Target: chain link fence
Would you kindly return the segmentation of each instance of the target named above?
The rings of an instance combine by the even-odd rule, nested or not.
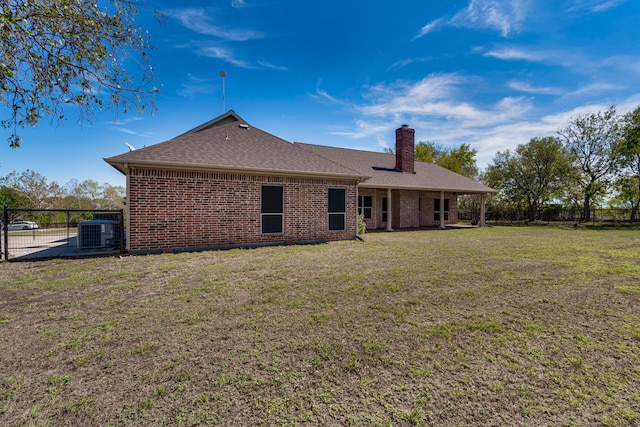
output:
[[[588,222],[595,223],[608,222],[631,223],[637,223],[638,221],[631,221],[632,209],[605,208],[607,209],[591,209],[591,218],[584,218],[583,210],[579,208],[572,208],[556,206],[541,209],[537,212],[536,219],[537,222],[551,223],[573,223]],[[525,209],[517,209],[507,208],[503,209],[495,208],[491,208],[486,211],[485,220],[487,224],[521,224],[529,222],[529,212]],[[470,210],[459,211],[459,219],[462,221],[472,221],[474,212]]]
[[[2,222],[2,237],[0,245],[3,260],[27,260],[49,258],[98,256],[119,254],[125,252],[125,240],[124,217],[122,210],[35,209],[4,208]]]

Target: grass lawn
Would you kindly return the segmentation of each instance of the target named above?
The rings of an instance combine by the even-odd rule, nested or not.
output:
[[[426,425],[449,426],[476,425],[640,425],[640,231],[533,227],[495,227],[483,229],[401,232],[368,234],[365,242],[348,241],[309,246],[268,247],[260,249],[24,263],[0,263],[0,425],[66,426],[97,425],[364,425],[381,426]]]

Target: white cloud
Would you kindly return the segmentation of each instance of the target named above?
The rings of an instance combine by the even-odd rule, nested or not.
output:
[[[569,12],[577,12],[581,11],[592,12],[596,13],[599,12],[603,12],[616,7],[626,2],[628,0],[573,0],[567,10]]]
[[[126,118],[122,120],[118,118],[114,119],[111,123],[111,124],[119,126],[123,126],[132,123],[143,120],[143,118],[138,116],[132,116]]]
[[[507,47],[504,48],[493,50],[483,53],[483,56],[488,57],[492,57],[503,60],[524,60],[532,62],[541,62],[546,59],[548,59],[549,55],[543,53],[521,49]]]
[[[418,34],[415,38],[419,38],[435,30],[439,27],[447,23],[446,22],[443,18],[438,18],[423,26]]]
[[[592,74],[601,66],[600,62],[591,58],[583,56],[582,52],[575,50],[571,51],[553,50],[539,50],[506,46],[508,47],[494,48],[483,53],[484,48],[478,48],[474,49],[474,53],[480,53],[486,57],[491,57],[506,61],[524,61],[540,63],[547,65],[555,65],[570,69],[574,72]]]
[[[185,27],[199,34],[217,37],[229,41],[245,41],[255,39],[259,39],[263,37],[262,33],[256,31],[245,29],[232,29],[224,28],[214,23],[211,16],[213,15],[209,9],[201,8],[187,8],[185,9],[177,9],[168,11],[167,14],[175,18]]]
[[[410,65],[413,64],[431,61],[434,59],[431,57],[423,57],[421,58],[408,58],[397,61],[388,68],[388,70],[393,70],[402,68]]]
[[[132,130],[128,128],[120,127],[113,127],[110,129],[116,130],[122,133],[133,135],[138,135],[138,132]]]
[[[374,101],[357,107],[356,110],[366,116],[388,117],[392,116],[405,118],[426,116],[448,121],[454,121],[460,124],[483,126],[495,124],[521,114],[530,108],[529,101],[523,97],[504,97],[493,105],[485,106],[475,106],[464,100],[464,85],[472,81],[456,74],[435,74],[416,82],[398,82],[391,85],[378,84],[370,87],[366,97]]]
[[[136,131],[126,127],[118,126],[109,126],[108,129],[112,130],[129,135],[131,135],[143,138],[153,138],[156,136],[151,132],[147,131],[143,132]]]
[[[533,86],[528,82],[516,80],[512,80],[507,83],[508,87],[517,91],[535,94],[559,95],[565,92],[563,89],[556,87],[537,87]]]
[[[202,94],[210,94],[219,89],[219,80],[211,78],[203,78],[197,77],[190,73],[187,75],[187,80],[182,82],[181,88],[176,91],[178,95],[187,98],[194,98]]]
[[[254,69],[256,67],[243,60],[236,58],[232,50],[228,48],[219,46],[205,46],[199,48],[199,52],[203,55],[209,57],[223,60],[223,61],[237,66],[241,68],[250,69]]]
[[[481,30],[486,29],[497,31],[504,37],[508,37],[512,34],[520,31],[526,18],[529,7],[529,0],[470,0],[468,6],[450,18],[443,17],[432,21],[422,27],[415,38],[419,38],[443,26],[452,26],[460,28],[468,28]]]
[[[607,58],[601,61],[603,65],[615,68],[621,71],[627,72],[638,73],[640,72],[640,60],[636,57],[628,55],[616,55]]]
[[[246,1],[244,0],[232,0],[231,2],[231,6],[234,8],[242,8],[247,6]]]
[[[318,87],[317,89],[316,87],[316,95],[311,95],[314,97],[323,99],[331,101],[333,103],[341,103],[341,102],[329,94],[329,93],[322,89]]]
[[[390,123],[381,124],[371,121],[361,119],[355,121],[355,129],[352,128],[339,130],[333,130],[328,133],[332,135],[352,137],[350,138],[359,139],[373,136],[377,138],[377,145],[381,148],[387,146],[382,138],[393,130],[393,125],[389,124]]]
[[[598,94],[607,94],[617,90],[623,89],[623,86],[616,85],[605,81],[597,81],[581,87],[575,90],[564,95],[566,97],[581,97],[585,95],[592,96]]]
[[[277,65],[264,61],[260,60],[258,61],[257,61],[259,65],[265,68],[267,68],[280,71],[286,71],[287,69],[287,67]]]
[[[218,59],[241,68],[248,69],[271,69],[281,71],[287,71],[286,67],[273,64],[263,60],[259,60],[254,63],[248,61],[240,58],[236,55],[234,50],[228,47],[215,44],[207,45],[201,42],[192,42],[178,46],[178,47],[183,48],[194,49],[199,54],[206,57]]]
[[[521,0],[513,0],[509,1],[497,0],[471,0],[467,8],[453,17],[450,22],[455,26],[471,28],[490,29],[499,31],[503,37],[507,37],[511,33],[519,30],[525,17],[524,9],[526,4]]]
[[[579,97],[572,107],[567,107],[551,114],[546,107],[532,104],[534,100],[527,97],[505,96],[491,104],[481,104],[469,98],[468,89],[478,82],[471,78],[456,74],[434,74],[419,81],[411,82],[404,81],[391,84],[377,84],[369,87],[363,103],[350,107],[360,114],[352,128],[332,129],[329,134],[356,139],[371,139],[367,149],[381,151],[382,147],[393,146],[393,129],[404,123],[409,123],[416,131],[416,141],[430,141],[453,147],[465,143],[478,150],[477,161],[481,169],[492,163],[497,151],[511,150],[535,137],[554,136],[577,115],[606,110],[612,102],[581,102]],[[524,92],[558,94],[563,90],[553,87],[535,87],[528,82],[512,81],[507,84]],[[629,111],[640,105],[640,93],[618,102],[619,112]],[[605,90],[605,83],[595,84],[580,89],[592,95],[595,90]],[[565,105],[570,102],[568,94],[560,98]],[[334,96],[329,99],[339,102]]]
[[[505,46],[485,51],[483,47],[474,48],[474,52],[486,57],[490,57],[505,61],[524,61],[543,64],[547,66],[557,66],[567,69],[571,74],[596,81],[601,80],[605,82],[616,82],[616,84],[608,83],[601,83],[607,85],[607,89],[619,88],[623,87],[618,82],[630,81],[635,83],[635,78],[640,71],[640,59],[629,55],[618,55],[607,57],[602,57],[581,49],[565,50],[538,50],[519,47]],[[519,88],[512,86],[516,90],[527,91],[524,86]],[[551,93],[559,93],[552,90]]]

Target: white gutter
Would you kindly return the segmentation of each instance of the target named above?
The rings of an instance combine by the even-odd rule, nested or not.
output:
[[[125,199],[126,204],[125,208],[126,214],[125,237],[125,241],[126,245],[125,248],[127,252],[130,250],[130,217],[131,219],[130,210],[131,203],[130,194],[130,171],[128,163],[124,163],[124,167],[126,171],[125,175],[126,177],[126,194],[125,192],[126,201]]]

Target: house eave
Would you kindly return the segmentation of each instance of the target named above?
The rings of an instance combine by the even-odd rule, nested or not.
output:
[[[129,171],[135,169],[152,169],[205,172],[218,173],[225,173],[244,174],[268,176],[280,176],[310,178],[323,178],[353,180],[359,183],[371,177],[361,175],[354,175],[324,172],[318,172],[256,168],[243,168],[223,166],[193,165],[177,164],[169,162],[113,162],[108,159],[103,159],[108,163],[122,173],[128,175]]]
[[[447,192],[452,192],[462,194],[481,194],[498,193],[498,191],[493,189],[481,190],[441,187],[427,187],[409,186],[395,185],[373,184],[367,184],[366,182],[359,184],[359,188],[377,189],[381,189],[404,190],[421,191],[440,192],[442,191]]]

